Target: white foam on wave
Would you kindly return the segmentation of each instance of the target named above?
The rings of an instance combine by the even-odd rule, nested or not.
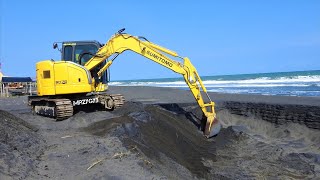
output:
[[[204,81],[204,84],[261,84],[280,83],[300,83],[305,82],[312,83],[310,82],[320,83],[320,75],[317,75],[313,76],[296,76],[288,78],[289,77],[281,77],[276,79],[272,79],[268,77],[263,77],[254,79],[242,80],[218,81],[214,80],[210,80]]]
[[[272,79],[268,77],[263,77],[254,79],[242,80],[207,80],[203,81],[203,84],[207,87],[275,87],[292,86],[296,86],[301,87],[313,85],[314,86],[320,86],[320,77],[319,75],[316,75],[312,76],[296,76],[288,78],[289,77],[281,77],[276,79]],[[150,86],[171,87],[187,87],[186,83],[184,81],[162,82],[151,82],[153,81],[145,82],[134,81],[132,82],[113,82],[109,83],[110,85],[121,86]]]
[[[125,84],[122,82],[110,82],[107,84],[115,86]]]

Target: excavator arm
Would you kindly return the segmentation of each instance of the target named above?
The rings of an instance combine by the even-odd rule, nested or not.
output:
[[[91,70],[112,56],[114,57],[113,59],[108,61],[98,72],[98,77],[100,77],[106,69],[112,65],[114,59],[120,54],[127,50],[130,50],[147,58],[173,71],[182,75],[185,81],[202,111],[204,116],[205,124],[204,135],[207,137],[211,137],[217,134],[220,130],[221,126],[218,121],[216,117],[215,108],[214,110],[215,103],[211,100],[203,83],[196,69],[187,57],[182,58],[175,52],[150,42],[142,37],[138,37],[127,34],[123,34],[121,30],[118,33],[111,37],[109,41],[97,51],[96,55],[93,56],[84,66],[89,70]],[[183,59],[183,63],[174,60],[165,55],[166,54]],[[209,102],[205,103],[201,91],[206,95]]]

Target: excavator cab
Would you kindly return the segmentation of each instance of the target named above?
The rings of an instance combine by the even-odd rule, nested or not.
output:
[[[62,42],[61,57],[62,60],[69,61],[79,64],[83,66],[88,60],[92,58],[92,54],[96,54],[96,53],[101,46],[102,48],[102,44],[101,44],[97,41],[64,41],[66,42]],[[101,82],[105,85],[109,80],[108,74],[108,70],[103,73],[103,74],[99,80],[99,82]],[[94,69],[93,68],[92,72],[98,72],[105,64],[106,63],[102,63]],[[93,78],[96,75],[92,74]]]

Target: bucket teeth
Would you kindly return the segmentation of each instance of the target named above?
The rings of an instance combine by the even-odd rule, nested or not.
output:
[[[211,120],[208,118],[206,122],[204,133],[204,135],[208,138],[210,138],[217,135],[220,131],[221,129],[221,125],[217,118],[214,118],[212,123],[210,122],[213,120]]]

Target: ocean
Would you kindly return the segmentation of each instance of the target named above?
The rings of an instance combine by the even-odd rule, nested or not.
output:
[[[230,75],[208,76],[201,76],[203,82],[206,87],[208,92],[228,93],[245,94],[277,95],[290,96],[320,96],[320,70],[315,70],[311,71],[304,71],[286,72],[266,73],[248,74]],[[109,83],[109,85],[114,86],[144,86],[167,87],[183,89],[187,90],[188,87],[182,78],[163,78],[161,79],[152,79],[130,80],[114,81]]]

